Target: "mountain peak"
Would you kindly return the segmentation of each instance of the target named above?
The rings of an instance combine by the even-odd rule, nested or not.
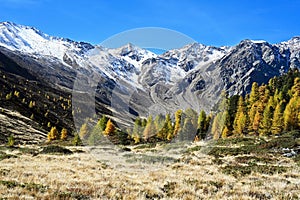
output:
[[[289,41],[288,39],[288,42],[299,43],[300,41],[300,36],[296,36],[292,37]]]
[[[94,47],[88,43],[80,42],[75,42],[69,39],[50,36],[37,29],[33,27],[23,25],[19,25],[12,22],[2,22],[0,25],[0,46],[2,46],[13,51],[17,51],[30,54],[44,56],[48,56],[56,58],[62,60],[66,52],[72,51],[81,54],[90,49]]]

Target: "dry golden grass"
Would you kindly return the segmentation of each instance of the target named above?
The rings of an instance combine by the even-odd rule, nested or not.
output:
[[[159,154],[159,152],[135,151],[127,153],[108,148],[96,149],[81,147],[84,153],[75,153],[71,155],[57,155],[39,154],[35,156],[24,153],[20,153],[16,150],[6,152],[17,156],[0,161],[0,197],[4,199],[115,199],[238,199],[300,199],[300,177],[299,168],[290,160],[283,160],[287,167],[287,171],[279,174],[268,175],[255,172],[239,177],[235,177],[229,174],[224,174],[221,169],[224,164],[220,165],[215,164],[212,157],[197,151],[190,153],[185,153],[179,156],[174,151],[171,156],[179,160],[169,160],[163,163],[151,161],[153,155]],[[137,156],[151,160],[137,161],[128,159]],[[233,162],[234,158],[225,158],[229,162]]]

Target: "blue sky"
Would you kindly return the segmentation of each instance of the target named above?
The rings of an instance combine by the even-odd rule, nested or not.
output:
[[[256,0],[234,0],[220,1],[212,0],[206,1],[198,0],[133,0],[129,1],[101,0],[6,0],[0,0],[0,21],[11,21],[20,24],[33,26],[50,35],[65,37],[78,41],[85,41],[94,44],[98,44],[113,35],[131,29],[145,27],[161,27],[171,29],[185,34],[200,43],[217,46],[230,45],[234,45],[238,43],[243,39],[263,39],[273,43],[277,43],[289,39],[294,36],[300,35],[300,1],[296,0],[280,1],[276,0],[272,1]]]

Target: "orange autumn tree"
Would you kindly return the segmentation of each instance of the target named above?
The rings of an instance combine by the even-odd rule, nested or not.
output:
[[[116,128],[111,119],[110,118],[107,122],[106,127],[103,133],[103,134],[107,136],[110,135],[111,135],[115,132]]]
[[[55,140],[59,138],[59,134],[56,128],[57,127],[52,127],[49,133],[48,134],[47,139],[48,137],[48,141],[50,141]]]
[[[64,127],[61,131],[61,135],[60,139],[62,140],[66,140],[68,135],[67,129],[65,128]]]

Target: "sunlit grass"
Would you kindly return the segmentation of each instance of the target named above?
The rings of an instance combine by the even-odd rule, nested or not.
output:
[[[185,145],[172,144],[172,146],[160,145],[153,147],[146,146],[138,148],[130,147],[130,151],[123,151],[110,147],[65,147],[73,152],[73,154],[35,154],[42,151],[44,147],[31,147],[26,150],[10,149],[4,148],[0,150],[7,155],[19,155],[6,158],[0,161],[0,197],[11,199],[130,199],[299,199],[300,170],[295,161],[284,157],[250,153],[237,155],[231,152],[233,147],[228,146],[229,150],[221,157],[215,156],[216,152],[211,155],[205,154],[200,150],[205,147],[194,144],[187,149]],[[88,153],[98,149],[97,154]]]

